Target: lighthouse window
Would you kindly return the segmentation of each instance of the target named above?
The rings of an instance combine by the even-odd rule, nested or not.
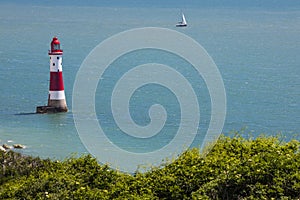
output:
[[[54,46],[54,50],[59,50],[60,49],[60,45],[58,44],[54,44],[53,48]]]
[[[59,57],[56,58],[59,60]]]
[[[53,66],[55,66],[55,63],[53,63]]]

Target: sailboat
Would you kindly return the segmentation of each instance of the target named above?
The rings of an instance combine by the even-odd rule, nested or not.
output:
[[[177,27],[186,27],[187,25],[187,23],[184,15],[182,12],[182,21],[177,23],[176,26]]]

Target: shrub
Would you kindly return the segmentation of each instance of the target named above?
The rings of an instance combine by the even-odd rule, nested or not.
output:
[[[174,161],[167,163],[143,173],[138,171],[134,174],[129,174],[110,169],[108,165],[100,165],[95,158],[88,155],[77,158],[69,158],[61,162],[35,158],[10,151],[0,154],[1,167],[0,182],[0,199],[273,199],[300,199],[300,155],[299,151],[300,143],[294,140],[286,143],[281,143],[277,137],[259,137],[255,139],[245,139],[237,135],[233,138],[222,136],[205,156],[199,152],[199,149],[191,149],[185,152]]]

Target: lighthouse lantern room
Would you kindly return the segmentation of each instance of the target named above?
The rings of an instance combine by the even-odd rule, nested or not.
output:
[[[67,109],[68,110],[65,98],[64,85],[63,81],[62,68],[62,59],[63,51],[60,47],[60,42],[56,36],[52,40],[51,44],[51,48],[48,53],[48,54],[50,58],[50,80],[49,87],[48,102],[47,106],[38,106],[36,112],[39,113],[46,113],[67,112]]]

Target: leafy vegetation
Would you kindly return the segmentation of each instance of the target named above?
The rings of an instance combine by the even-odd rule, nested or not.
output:
[[[199,153],[199,149],[191,149],[182,154],[179,158],[160,167],[155,167],[144,173],[138,171],[133,175],[110,169],[108,165],[99,165],[97,160],[88,155],[78,158],[69,158],[64,161],[53,161],[25,156],[15,152],[0,153],[1,172],[0,177],[0,199],[300,199],[300,142],[295,140],[286,143],[280,142],[277,137],[259,137],[255,139],[245,139],[239,136],[233,138],[222,136],[210,151],[205,156]]]

